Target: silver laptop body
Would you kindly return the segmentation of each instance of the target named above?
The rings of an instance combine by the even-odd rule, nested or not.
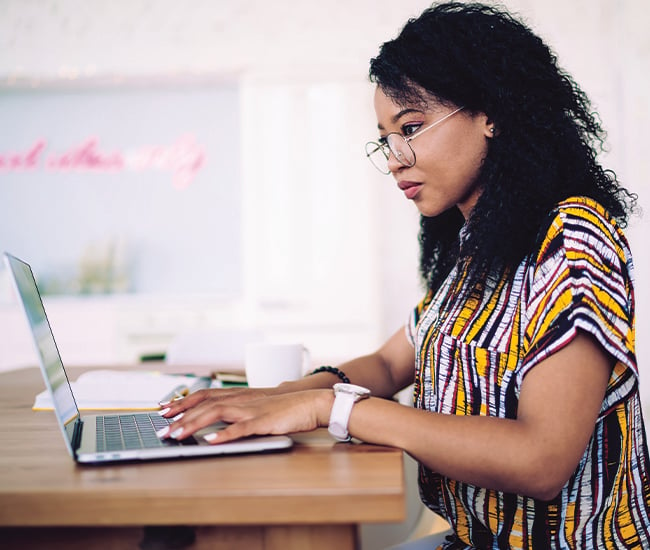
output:
[[[197,432],[192,439],[182,442],[139,436],[134,437],[137,441],[128,448],[117,449],[114,443],[119,437],[126,441],[126,435],[114,433],[115,426],[124,427],[129,434],[133,425],[151,422],[158,424],[166,421],[156,412],[125,413],[102,415],[81,415],[78,408],[47,317],[31,267],[25,262],[5,252],[4,258],[29,325],[38,356],[40,367],[46,386],[52,397],[56,417],[69,453],[78,463],[96,463],[246,453],[280,450],[290,448],[293,442],[289,436],[256,436],[225,444],[210,445],[200,436],[224,426],[214,425]]]

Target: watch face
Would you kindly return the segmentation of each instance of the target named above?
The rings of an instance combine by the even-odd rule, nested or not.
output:
[[[346,383],[338,383],[333,386],[334,391],[337,393],[346,393],[351,394],[357,396],[369,396],[371,392],[370,390],[364,387],[352,384]]]

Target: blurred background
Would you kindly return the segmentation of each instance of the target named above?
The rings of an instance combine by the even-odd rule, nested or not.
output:
[[[310,349],[314,364],[332,364],[373,350],[403,324],[423,292],[418,279],[418,213],[389,177],[381,176],[364,157],[364,143],[377,135],[367,65],[381,43],[395,36],[405,21],[431,4],[425,0],[193,0],[0,0],[0,247],[32,263],[63,359],[67,365],[128,365],[150,356],[180,363],[187,359],[184,344],[201,360],[220,347],[223,361],[236,361],[242,357],[224,348],[242,348],[248,337],[300,341]],[[640,207],[650,211],[650,174],[645,133],[650,124],[650,11],[645,0],[507,0],[501,4],[520,15],[551,47],[592,100],[608,132],[607,152],[600,157],[639,198]],[[647,414],[650,398],[650,272],[648,216],[633,218],[627,232],[635,258],[637,290],[637,348]],[[36,364],[36,356],[6,273],[0,267],[0,371]],[[363,526],[363,550],[382,548],[436,524],[431,513],[424,512],[417,495],[415,462],[406,460],[407,519],[400,525]]]
[[[257,330],[278,339],[300,340],[311,349],[314,362],[333,363],[372,350],[402,325],[422,292],[417,275],[417,212],[389,179],[378,173],[364,158],[363,144],[376,134],[371,85],[367,81],[368,62],[382,42],[395,36],[405,21],[431,4],[424,0],[291,1],[222,0],[183,2],[168,0],[0,0],[0,248],[33,263],[63,358],[67,364],[102,365],[137,362],[142,356],[164,353],[174,337],[184,332],[229,329]],[[650,15],[644,0],[508,0],[502,4],[523,17],[550,45],[591,98],[608,132],[608,152],[601,158],[649,211],[650,177],[644,130],[649,127]],[[628,231],[636,262],[639,358],[645,395],[650,398],[650,268],[647,217],[633,219]],[[35,356],[6,275],[0,271],[0,369],[35,364]]]

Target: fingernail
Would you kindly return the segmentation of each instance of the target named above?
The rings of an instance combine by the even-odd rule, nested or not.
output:
[[[176,421],[180,419],[184,416],[184,413],[182,412],[172,418],[172,421]]]
[[[159,415],[163,416],[170,411],[170,408],[168,407],[163,409],[158,412]]]
[[[159,402],[159,405],[162,406],[168,405],[172,402],[170,401],[165,401],[163,402]]]
[[[167,426],[156,432],[156,436],[159,438],[165,437],[168,433],[170,429],[168,426]]]
[[[212,442],[216,440],[218,436],[218,433],[214,432],[216,433],[210,433],[203,436],[204,440],[211,443]]]
[[[183,428],[179,428],[170,433],[170,438],[175,439],[176,439],[182,434],[183,430]]]

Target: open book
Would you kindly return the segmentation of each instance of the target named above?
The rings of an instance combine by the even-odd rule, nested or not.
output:
[[[77,380],[70,383],[79,409],[114,410],[157,410],[160,402],[170,401],[176,397],[186,395],[198,389],[211,387],[211,378],[165,374],[153,371],[136,371],[92,370],[80,375]],[[45,390],[37,395],[32,410],[52,410],[53,405],[49,392]]]

